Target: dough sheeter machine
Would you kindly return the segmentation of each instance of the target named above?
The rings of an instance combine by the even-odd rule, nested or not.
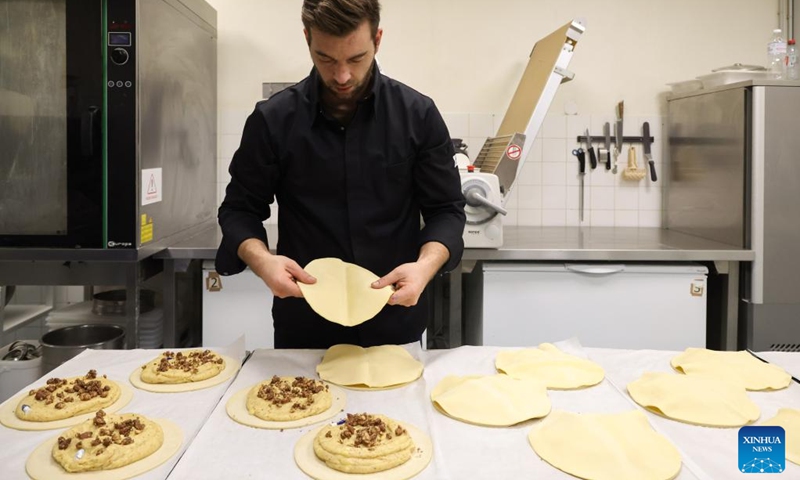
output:
[[[573,78],[574,74],[567,69],[578,41],[586,28],[581,24],[574,20],[540,40],[534,46],[526,68],[495,137],[487,138],[473,164],[469,165],[462,154],[457,154],[456,159],[461,176],[462,191],[466,199],[466,224],[463,235],[466,248],[497,248],[503,245],[503,233],[502,218],[507,213],[504,208],[508,195],[537,135],[560,84]]]

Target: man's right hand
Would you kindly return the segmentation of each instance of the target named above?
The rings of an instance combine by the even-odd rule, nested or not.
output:
[[[296,282],[311,284],[315,283],[316,279],[305,271],[293,260],[284,256],[271,254],[264,243],[258,239],[253,238],[242,241],[237,252],[239,256],[251,269],[257,275],[262,279],[276,297],[280,298],[295,297],[304,297]]]

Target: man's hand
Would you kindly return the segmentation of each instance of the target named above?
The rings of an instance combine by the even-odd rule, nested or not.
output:
[[[372,284],[372,288],[382,288],[388,285],[394,285],[395,291],[389,299],[388,304],[393,305],[412,306],[416,305],[421,294],[429,282],[449,258],[449,250],[443,245],[437,242],[428,242],[421,248],[419,259],[415,262],[400,265],[389,273]]]
[[[303,270],[295,261],[287,257],[271,254],[264,243],[257,239],[248,239],[241,243],[237,253],[256,275],[260,277],[270,289],[275,297],[281,298],[294,297],[304,297],[296,282],[311,284],[315,283],[316,279]]]

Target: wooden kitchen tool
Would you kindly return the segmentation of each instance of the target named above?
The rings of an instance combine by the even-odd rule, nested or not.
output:
[[[626,169],[622,173],[624,179],[632,181],[639,181],[643,179],[646,174],[646,170],[639,170],[636,160],[636,155],[635,148],[631,145],[628,152],[628,161]]]

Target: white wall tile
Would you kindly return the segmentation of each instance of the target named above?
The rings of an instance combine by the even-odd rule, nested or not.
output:
[[[591,186],[591,210],[614,210],[615,204],[614,187],[601,187]]]
[[[217,161],[218,168],[217,171],[217,183],[227,183],[230,181],[231,177],[228,171],[231,160],[230,158],[218,158]]]
[[[517,211],[518,219],[518,226],[542,226],[542,209],[521,209]]]
[[[615,218],[615,212],[612,210],[592,210],[592,214],[590,224],[593,227],[605,227],[614,226]]]
[[[544,162],[541,164],[542,168],[541,176],[542,180],[542,185],[549,186],[564,186],[566,183],[566,171],[567,165],[564,163]]]
[[[615,190],[615,207],[617,211],[634,210],[638,210],[639,206],[639,188],[634,186],[620,185]]]
[[[518,184],[514,185],[510,192],[507,192],[503,199],[503,202],[506,209],[512,208],[516,208],[518,196]]]
[[[645,188],[639,188],[639,209],[644,210],[662,210],[662,199],[663,193],[661,188],[655,187],[649,187]]]
[[[549,139],[566,139],[566,116],[562,114],[548,114],[545,118],[541,130],[542,138]]]
[[[606,114],[592,114],[590,124],[590,132],[592,136],[603,136],[603,126],[607,121],[609,124],[609,129],[613,150],[614,135],[615,115],[613,112],[614,105],[612,105],[611,110],[612,113]]]
[[[518,195],[517,204],[519,209],[542,209],[542,186],[535,186],[521,185],[518,189]]]
[[[241,134],[224,134],[219,136],[218,140],[219,152],[218,158],[232,158],[239,146],[241,141]]]
[[[591,210],[584,210],[584,216],[583,221],[581,221],[580,216],[580,211],[577,209],[569,209],[569,207],[566,211],[566,226],[589,226],[591,219]]]
[[[562,209],[558,209],[556,210],[542,210],[542,226],[566,226],[566,210]]]
[[[562,138],[557,139],[545,138],[542,143],[542,160],[545,162],[566,162],[567,154],[566,139]]]
[[[565,209],[567,204],[567,197],[566,188],[563,184],[559,186],[542,186],[542,208],[545,209]]]
[[[543,162],[533,162],[529,161],[523,164],[522,170],[518,172],[516,181],[517,185],[542,185],[543,177]]]
[[[444,113],[442,115],[451,137],[452,138],[458,138],[465,139],[470,136],[469,127],[469,114],[465,113]]]
[[[591,185],[596,186],[606,186],[611,187],[615,186],[616,182],[614,176],[610,170],[606,170],[604,164],[599,164],[595,170],[590,171],[587,175],[591,181]]]
[[[504,226],[518,226],[518,210],[514,209],[512,210],[508,210],[508,214],[504,216],[502,220]]]
[[[469,137],[491,137],[495,136],[493,114],[489,113],[469,113]]]
[[[591,117],[588,115],[571,115],[566,117],[567,122],[566,137],[567,143],[571,144],[575,143],[577,146],[577,137],[585,134],[585,130],[589,129],[592,136],[597,134],[591,131]]]
[[[647,210],[639,210],[639,227],[653,227],[657,228],[661,227],[661,221],[662,213],[661,211]]]
[[[241,136],[247,118],[253,111],[252,109],[246,110],[237,110],[218,110],[218,134],[235,134]]]
[[[631,210],[629,211],[615,210],[615,227],[639,227],[638,215],[639,217],[638,211]]]
[[[525,164],[533,162],[543,162],[543,152],[542,154],[543,146],[543,140],[538,138],[531,144],[528,152],[524,153],[525,157]]]
[[[567,186],[566,191],[567,201],[566,208],[578,210],[580,207],[580,188],[577,186]],[[591,189],[585,186],[584,191],[584,206],[585,210],[589,210],[589,206],[591,205]]]

